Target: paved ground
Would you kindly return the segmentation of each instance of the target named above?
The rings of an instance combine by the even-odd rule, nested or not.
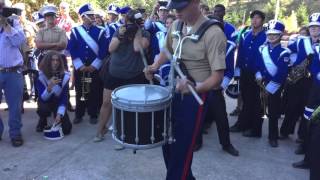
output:
[[[91,126],[87,120],[78,125],[74,126],[72,134],[59,141],[53,142],[43,139],[42,135],[35,132],[35,127],[38,119],[35,110],[35,103],[26,103],[26,111],[23,117],[23,133],[25,141],[25,145],[20,148],[13,148],[8,137],[8,129],[6,128],[2,141],[0,141],[0,180],[28,180],[35,179],[40,180],[44,179],[55,180],[158,180],[165,179],[165,169],[162,157],[161,148],[144,151],[139,151],[134,155],[131,150],[117,151],[114,150],[115,143],[109,133],[105,141],[97,144],[92,142],[96,130],[96,126]],[[240,134],[231,134],[232,143],[240,150],[240,157],[233,157],[222,151],[218,141],[215,125],[211,128],[209,135],[206,135],[203,149],[195,154],[192,168],[195,175],[199,180],[308,180],[308,171],[292,169],[291,163],[300,160],[302,156],[296,156],[293,152],[295,148],[294,137],[286,141],[280,141],[280,148],[270,148],[267,143],[267,124],[265,121],[263,138],[259,139],[251,139],[242,137]],[[235,102],[227,98],[228,111],[234,108]],[[3,111],[4,106],[2,103],[1,108],[1,115],[6,123],[7,119],[7,113]],[[232,125],[236,118],[230,118],[230,122]]]

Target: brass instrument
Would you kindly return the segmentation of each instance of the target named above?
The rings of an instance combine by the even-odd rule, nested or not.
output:
[[[310,63],[311,59],[312,58],[308,57],[302,62],[300,64],[293,67],[291,69],[288,74],[287,81],[288,84],[294,84],[298,82],[301,79],[305,77],[309,77],[311,76],[309,70],[308,72],[308,67],[311,62]]]
[[[260,93],[261,105],[263,109],[263,117],[267,116],[268,114],[268,93],[265,89],[266,86],[265,83],[261,80],[256,83],[259,85],[260,89]]]
[[[89,72],[82,72],[81,83],[82,92],[81,96],[80,101],[85,101],[87,100],[87,96],[90,92],[90,86],[92,82],[92,80],[91,73]]]

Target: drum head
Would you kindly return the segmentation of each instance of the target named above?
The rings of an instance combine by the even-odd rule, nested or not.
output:
[[[112,98],[115,100],[129,103],[130,104],[151,104],[160,103],[167,100],[171,98],[170,92],[165,88],[160,86],[143,84],[135,84],[133,85],[129,85],[120,87],[114,90],[112,94]]]

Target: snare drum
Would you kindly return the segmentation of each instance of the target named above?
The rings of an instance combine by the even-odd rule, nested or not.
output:
[[[165,88],[160,86],[143,84],[136,84],[119,87],[112,92],[112,99],[111,99],[113,106],[113,131],[112,135],[114,140],[126,147],[136,150],[143,149],[148,149],[160,146],[166,143],[166,142],[171,135],[169,122],[171,115],[171,93]]]

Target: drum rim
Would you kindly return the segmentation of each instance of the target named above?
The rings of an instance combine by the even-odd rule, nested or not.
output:
[[[131,85],[127,85],[121,86],[113,90],[111,96],[111,100],[112,102],[116,102],[119,106],[119,102],[121,104],[140,105],[157,105],[165,103],[171,100],[172,99],[172,95],[168,89],[164,87],[156,85],[146,84],[129,84]],[[168,95],[159,100],[140,101],[136,101],[136,100],[129,101],[126,99],[119,97],[116,96],[116,92],[121,89],[127,88],[128,87],[132,87],[135,86],[146,86],[158,88],[164,90],[168,92]]]
[[[161,146],[167,143],[167,138],[164,138],[163,140],[153,144],[147,144],[143,145],[131,144],[125,143],[125,142],[120,140],[114,133],[113,131],[112,133],[112,138],[118,143],[122,145],[127,148],[135,150],[144,150],[156,148]]]

